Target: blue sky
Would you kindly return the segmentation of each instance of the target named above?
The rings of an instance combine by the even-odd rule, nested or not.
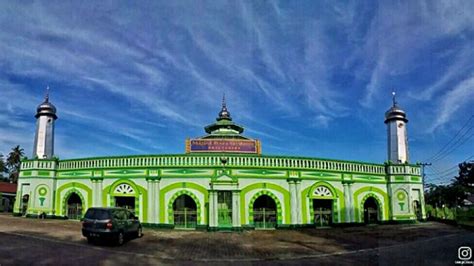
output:
[[[233,120],[245,126],[247,136],[261,139],[264,154],[295,155],[376,162],[381,163],[386,160],[386,132],[384,114],[391,104],[391,90],[396,89],[399,103],[407,111],[411,162],[429,159],[448,143],[474,112],[474,1],[468,1],[328,1],[144,1],[138,6],[129,1],[78,2],[69,4],[64,1],[1,1],[0,7],[0,152],[7,153],[12,146],[20,144],[31,157],[35,126],[34,109],[43,99],[46,86],[51,87],[51,100],[58,109],[55,153],[61,158],[134,154],[184,153],[184,138],[204,135],[203,127],[215,121],[224,92]],[[463,137],[464,144],[435,162],[428,172],[437,183],[448,179],[454,165],[473,155],[474,138],[466,139],[474,132],[471,128]],[[474,123],[473,118],[464,129],[469,129]]]

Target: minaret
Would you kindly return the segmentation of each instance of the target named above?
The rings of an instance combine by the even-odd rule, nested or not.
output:
[[[57,118],[55,106],[49,102],[49,86],[46,91],[44,102],[40,104],[37,108],[37,112],[35,118],[37,118],[35,139],[33,151],[33,157],[36,157],[40,159],[50,159],[54,154],[54,123]]]
[[[408,162],[409,158],[408,153],[408,148],[407,135],[406,124],[408,121],[405,113],[397,104],[395,96],[395,92],[393,92],[393,105],[385,114],[385,124],[387,124],[387,128],[388,158],[389,161],[396,164]]]

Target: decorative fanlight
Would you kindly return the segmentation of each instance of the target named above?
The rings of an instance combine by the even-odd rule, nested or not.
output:
[[[115,190],[115,193],[124,194],[134,194],[134,190],[130,185],[126,184],[122,184],[118,186],[117,186]]]
[[[314,196],[327,197],[331,197],[332,195],[331,191],[326,187],[324,186],[318,186],[314,191]]]

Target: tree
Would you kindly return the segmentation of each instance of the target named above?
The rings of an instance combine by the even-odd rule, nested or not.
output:
[[[455,176],[451,184],[447,185],[439,185],[429,184],[426,186],[428,189],[425,194],[425,199],[427,204],[434,206],[441,206],[454,207],[460,205],[464,199],[466,199],[468,195],[474,193],[474,161],[464,162],[459,164],[459,171],[458,176]]]
[[[7,171],[6,164],[5,163],[3,154],[0,153],[0,176],[2,180],[4,178],[4,174],[8,172]]]
[[[6,163],[8,169],[10,182],[17,183],[18,178],[19,174],[21,158],[24,156],[24,151],[18,144],[16,147],[12,148],[12,149],[7,158]]]
[[[455,179],[455,183],[456,183],[470,189],[474,188],[474,161],[472,161],[466,162],[468,161],[461,163],[457,166],[459,166],[459,174]]]

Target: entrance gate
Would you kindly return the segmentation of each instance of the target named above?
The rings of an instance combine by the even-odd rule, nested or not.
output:
[[[275,201],[267,195],[262,195],[256,199],[254,203],[253,210],[253,219],[255,228],[264,229],[275,228],[277,223],[277,214]]]
[[[422,215],[420,202],[416,200],[414,201],[413,202],[413,207],[415,214],[417,218],[417,220],[422,220]]]
[[[227,228],[232,227],[232,192],[230,191],[218,191],[218,226]]]
[[[314,222],[317,227],[331,226],[332,222],[332,210],[333,200],[331,199],[313,199],[314,217]]]
[[[187,229],[196,228],[197,220],[197,209],[196,204],[192,198],[188,195],[184,194],[175,199],[173,206],[173,213],[175,228]]]
[[[116,207],[120,207],[128,209],[134,213],[135,213],[135,197],[133,196],[116,196],[115,199],[115,205]]]
[[[23,216],[25,216],[27,212],[29,199],[29,195],[27,194],[26,194],[22,197],[21,204],[21,209],[20,207],[22,215]]]
[[[373,197],[368,197],[364,204],[364,220],[365,224],[373,224],[378,223],[379,219],[379,216],[378,205],[376,201]]]
[[[72,193],[69,197],[67,203],[67,215],[68,219],[78,220],[82,218],[82,202],[80,198],[76,193]]]

